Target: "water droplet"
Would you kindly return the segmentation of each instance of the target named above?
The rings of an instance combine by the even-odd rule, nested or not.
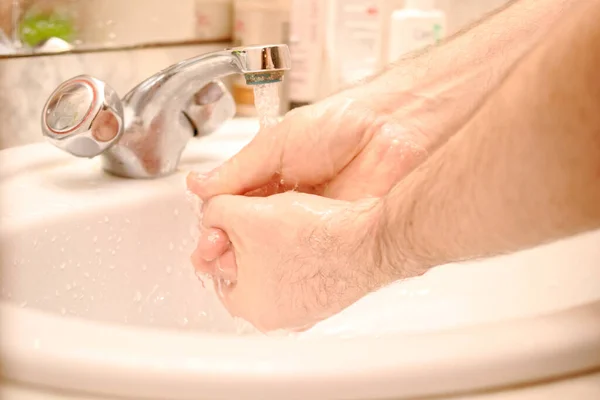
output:
[[[65,252],[65,248],[63,247],[61,247],[60,250],[61,253],[64,253]]]
[[[183,239],[182,242],[182,244],[183,246],[187,245],[188,241],[187,239]]]
[[[84,276],[85,278],[89,278],[90,276],[89,272],[85,271],[87,272],[84,272]]]
[[[77,283],[74,281],[73,280],[72,286],[73,288],[77,287]]]
[[[170,242],[169,245],[169,249],[171,252],[174,248],[174,246],[173,242]]]
[[[170,274],[172,273],[173,269],[170,265],[166,267],[166,270],[167,274],[171,275]]]
[[[104,217],[104,222],[107,223],[109,222],[109,217],[107,216]]]
[[[66,266],[66,263],[63,262],[60,266],[59,268],[62,270],[64,270]]]
[[[129,224],[131,221],[127,218],[125,218],[125,223]]]
[[[142,266],[142,271],[146,271],[147,270],[147,266],[148,265],[144,264]]]
[[[72,288],[71,284],[66,284],[65,289],[68,291],[70,291]]]
[[[63,306],[60,311],[62,315],[65,315],[66,314],[66,310]]]
[[[21,307],[23,308],[27,306],[28,302],[27,304],[27,301],[25,301],[21,303],[20,306]]]
[[[179,210],[178,209],[174,209],[173,213],[175,217],[176,215],[176,218],[179,214]]]
[[[72,297],[74,298],[72,299],[77,299],[78,296],[77,293],[73,293]]]
[[[94,300],[94,296],[92,295],[90,295],[90,300],[93,301]]]
[[[109,264],[109,269],[113,270],[117,267],[113,264],[111,264],[110,266]]]
[[[51,238],[51,242],[55,242],[57,238],[58,237],[54,236]]]
[[[38,243],[38,239],[34,239],[33,244],[34,249],[36,246],[37,248]]]
[[[181,323],[180,321],[182,327],[186,327],[189,323],[189,322],[188,318],[184,317],[181,321]]]
[[[87,228],[86,226],[84,230],[86,231],[90,231],[91,227],[89,226],[87,226]]]
[[[115,249],[111,249],[110,253],[112,254],[110,255],[115,255],[116,254],[116,250]]]
[[[98,236],[94,236],[93,238],[93,242],[96,243],[97,243],[98,239]]]
[[[55,294],[58,298],[60,295],[60,293],[58,289],[55,291]]]
[[[122,241],[122,237],[118,237],[116,242],[119,243]]]
[[[101,252],[100,248],[96,248],[95,251],[96,255],[97,254]]]

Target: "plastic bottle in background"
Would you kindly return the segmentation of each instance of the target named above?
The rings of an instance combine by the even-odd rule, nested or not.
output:
[[[446,17],[443,11],[435,9],[435,0],[406,0],[404,9],[397,10],[392,13],[389,29],[387,58],[386,63],[394,62],[402,56],[408,53],[428,46],[437,43],[444,37],[446,29]]]
[[[234,46],[245,46],[271,44],[289,44],[291,0],[234,0],[234,29],[233,38]],[[232,87],[232,93],[236,103],[238,116],[253,117],[258,115],[254,102],[254,96],[253,87],[246,84],[243,76],[237,75],[233,78]],[[284,113],[289,109],[288,84],[285,76],[281,86],[280,95],[281,102],[280,113]]]
[[[383,35],[382,12],[382,0],[328,0],[326,45],[324,65],[329,69],[325,71],[328,75],[330,80],[329,92],[333,92],[363,79],[375,73],[379,66],[381,42]]]
[[[292,0],[290,27],[290,49],[292,60],[292,68],[288,74],[290,109],[307,105],[319,100],[323,94],[322,86],[324,78],[323,69],[325,43],[327,2],[323,0]]]
[[[392,15],[394,11],[401,9],[405,6],[405,0],[380,0],[381,16],[380,20],[381,26],[381,39],[379,49],[379,70],[384,69],[388,63],[387,61],[389,49],[389,35]]]

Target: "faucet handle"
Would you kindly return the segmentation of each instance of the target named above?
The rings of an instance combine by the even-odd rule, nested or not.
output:
[[[228,120],[234,117],[236,112],[236,106],[234,98],[225,85],[219,80],[215,80],[206,85],[194,94],[184,112],[190,121],[194,126],[196,132],[194,136],[201,137],[212,133]]]
[[[80,75],[64,82],[56,88],[47,101],[42,112],[42,132],[53,144],[61,149],[79,157],[94,157],[102,153],[113,145],[123,135],[123,106],[116,92],[109,86],[101,80],[85,75]]]

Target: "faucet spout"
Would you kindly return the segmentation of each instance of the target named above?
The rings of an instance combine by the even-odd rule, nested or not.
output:
[[[182,152],[190,138],[199,133],[207,135],[235,114],[235,104],[231,95],[219,79],[230,74],[243,74],[248,85],[281,82],[285,71],[291,68],[289,49],[286,45],[265,45],[233,48],[188,59],[166,68],[136,86],[120,100],[112,89],[102,81],[85,75],[73,78],[60,85],[49,98],[42,113],[42,130],[52,143],[76,156],[91,157],[102,154],[104,170],[117,175],[132,178],[153,178],[170,174],[176,170]],[[98,141],[102,136],[110,139],[103,142]],[[110,127],[101,121],[112,121]]]

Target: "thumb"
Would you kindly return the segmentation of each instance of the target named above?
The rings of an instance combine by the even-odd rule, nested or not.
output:
[[[278,171],[280,158],[280,150],[279,140],[273,140],[277,137],[276,126],[260,133],[247,145],[241,151],[217,168],[205,175],[190,173],[187,178],[187,185],[189,190],[204,200],[223,194],[242,194],[259,188],[269,182]]]
[[[241,236],[239,234],[244,224],[248,222],[248,210],[254,207],[252,205],[261,199],[252,197],[229,195],[219,195],[206,202],[203,209],[203,225],[208,228],[218,228],[224,231],[228,235],[230,240],[235,244],[237,238]]]

